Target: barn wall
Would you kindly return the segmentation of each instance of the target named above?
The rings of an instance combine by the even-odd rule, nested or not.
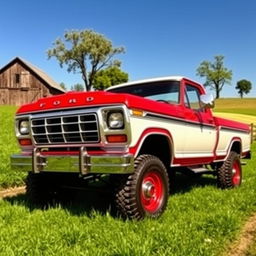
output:
[[[33,102],[39,99],[39,98],[51,95],[48,88],[36,76],[20,64],[21,63],[16,62],[5,70],[0,74],[0,105],[14,105],[19,106],[24,104]]]

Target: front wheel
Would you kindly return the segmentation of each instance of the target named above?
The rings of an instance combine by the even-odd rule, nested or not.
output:
[[[223,189],[230,188],[232,188],[240,186],[242,181],[242,170],[239,156],[236,152],[232,151],[231,151],[227,159],[226,160],[218,170],[217,172],[217,176],[218,186]]]
[[[135,161],[135,170],[133,174],[126,177],[122,183],[117,190],[116,195],[116,202],[117,208],[123,217],[131,219],[142,219],[147,216],[153,218],[157,218],[162,214],[166,207],[169,194],[169,184],[168,175],[166,169],[164,165],[159,158],[152,155],[140,155]]]

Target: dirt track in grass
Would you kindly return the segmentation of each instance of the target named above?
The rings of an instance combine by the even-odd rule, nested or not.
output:
[[[227,251],[227,253],[223,255],[230,256],[243,256],[247,255],[247,252],[250,247],[250,245],[254,242],[254,238],[256,234],[256,214],[255,214],[249,218],[243,227],[238,238]]]
[[[0,198],[9,197],[15,196],[19,194],[24,194],[25,192],[25,186],[21,186],[23,187],[19,187],[9,188],[4,190],[0,190]]]

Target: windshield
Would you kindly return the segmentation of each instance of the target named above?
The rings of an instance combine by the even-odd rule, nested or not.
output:
[[[179,94],[180,82],[176,81],[159,81],[161,82],[156,82],[141,84],[132,85],[108,90],[109,92],[120,93],[126,93],[130,94],[147,98],[158,101],[163,101],[169,103],[174,103],[178,104],[179,102]]]

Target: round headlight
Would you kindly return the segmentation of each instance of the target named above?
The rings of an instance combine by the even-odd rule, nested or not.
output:
[[[116,129],[120,129],[124,127],[124,118],[122,113],[120,112],[111,112],[113,113],[109,113],[108,118],[108,124],[109,128]]]
[[[22,120],[21,122],[20,120],[19,127],[19,131],[21,135],[28,135],[29,133],[29,121],[27,120]]]

